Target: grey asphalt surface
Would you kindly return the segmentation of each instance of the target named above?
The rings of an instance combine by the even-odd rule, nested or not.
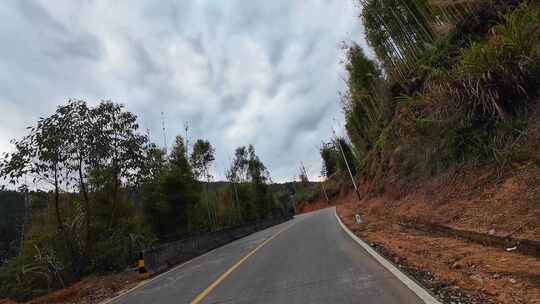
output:
[[[162,275],[112,302],[114,304],[134,303],[189,303],[232,266],[259,245],[282,229],[288,228],[258,250],[238,267],[202,300],[202,304],[219,303],[360,303],[364,304],[423,303],[414,293],[377,262],[344,232],[335,218],[334,207],[299,216],[290,221],[253,234],[224,246],[193,260]]]

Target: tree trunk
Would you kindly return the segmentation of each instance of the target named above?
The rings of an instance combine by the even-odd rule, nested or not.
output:
[[[205,186],[205,197],[207,210],[208,220],[209,225],[211,232],[213,229],[213,224],[212,217],[210,209],[210,204],[208,192],[208,183],[206,183]]]
[[[116,222],[116,211],[118,196],[119,180],[118,175],[119,175],[117,167],[116,168],[116,164],[113,171],[113,189],[111,205],[111,217],[109,227],[111,228],[115,226]]]
[[[241,222],[242,220],[242,216],[240,212],[240,206],[238,193],[235,180],[234,182],[233,180],[233,186],[235,194],[236,209],[235,211],[238,222]]]
[[[90,207],[88,194],[85,182],[84,183],[82,168],[82,162],[83,164],[82,158],[79,158],[79,164],[78,168],[79,178],[80,187],[83,194],[83,199],[85,207],[85,215],[86,237],[86,242],[85,246],[86,248],[85,252],[88,252],[90,245],[90,240],[91,236],[90,229]]]
[[[58,228],[61,231],[65,230],[64,229],[63,221],[61,215],[59,204],[60,197],[59,193],[58,174],[58,169],[56,164],[54,167],[54,185],[55,191],[55,210]]]

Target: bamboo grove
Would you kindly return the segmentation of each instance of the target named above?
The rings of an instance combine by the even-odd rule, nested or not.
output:
[[[363,0],[358,2],[368,44],[376,58],[370,58],[362,47],[354,43],[346,46],[345,68],[347,72],[347,90],[341,95],[347,133],[354,148],[357,167],[362,174],[381,176],[391,174],[421,176],[431,175],[462,161],[495,161],[506,164],[516,148],[516,139],[524,134],[531,108],[538,94],[537,88],[540,83],[540,5],[534,1],[505,0],[441,1],[413,0]]]
[[[397,80],[405,80],[415,68],[415,64],[426,50],[433,46],[437,34],[454,25],[473,13],[479,1],[452,1],[402,0],[360,0],[363,21],[366,29],[366,37],[369,43],[387,70],[390,76]]]

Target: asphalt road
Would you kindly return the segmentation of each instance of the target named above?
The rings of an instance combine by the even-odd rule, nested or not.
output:
[[[344,232],[334,216],[334,208],[329,208],[300,216],[283,224],[256,233],[217,249],[176,268],[160,276],[113,301],[114,304],[183,303],[329,303],[395,304],[423,303],[419,298],[389,272],[379,264]]]

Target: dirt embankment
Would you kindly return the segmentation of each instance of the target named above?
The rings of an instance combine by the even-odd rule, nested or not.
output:
[[[137,285],[140,281],[137,273],[133,270],[129,270],[121,273],[102,276],[94,276],[88,277],[77,283],[69,287],[51,293],[24,303],[29,304],[62,303],[67,304],[96,304],[113,297]],[[14,300],[0,299],[0,304],[18,304]]]
[[[534,245],[540,240],[540,168],[531,166],[520,168],[502,177],[496,170],[480,170],[476,168],[461,168],[423,183],[414,185],[386,182],[384,190],[375,191],[379,184],[364,182],[362,186],[363,198],[360,202],[351,194],[338,200],[338,213],[351,230],[373,245],[397,264],[412,273],[448,303],[540,303],[540,257],[533,251],[519,251],[523,245],[518,242],[510,248],[496,242],[482,241],[491,237],[505,240],[527,239]],[[361,214],[364,223],[356,224],[352,218],[357,213]],[[482,235],[481,240],[466,237],[469,230],[473,236]],[[445,233],[454,229],[464,230],[464,234]],[[442,227],[443,229],[429,229],[429,227]]]
[[[314,211],[321,209],[327,208],[332,205],[330,205],[324,198],[320,198],[313,202],[305,203],[304,203],[299,206],[299,210],[298,211],[299,214],[306,213]]]

